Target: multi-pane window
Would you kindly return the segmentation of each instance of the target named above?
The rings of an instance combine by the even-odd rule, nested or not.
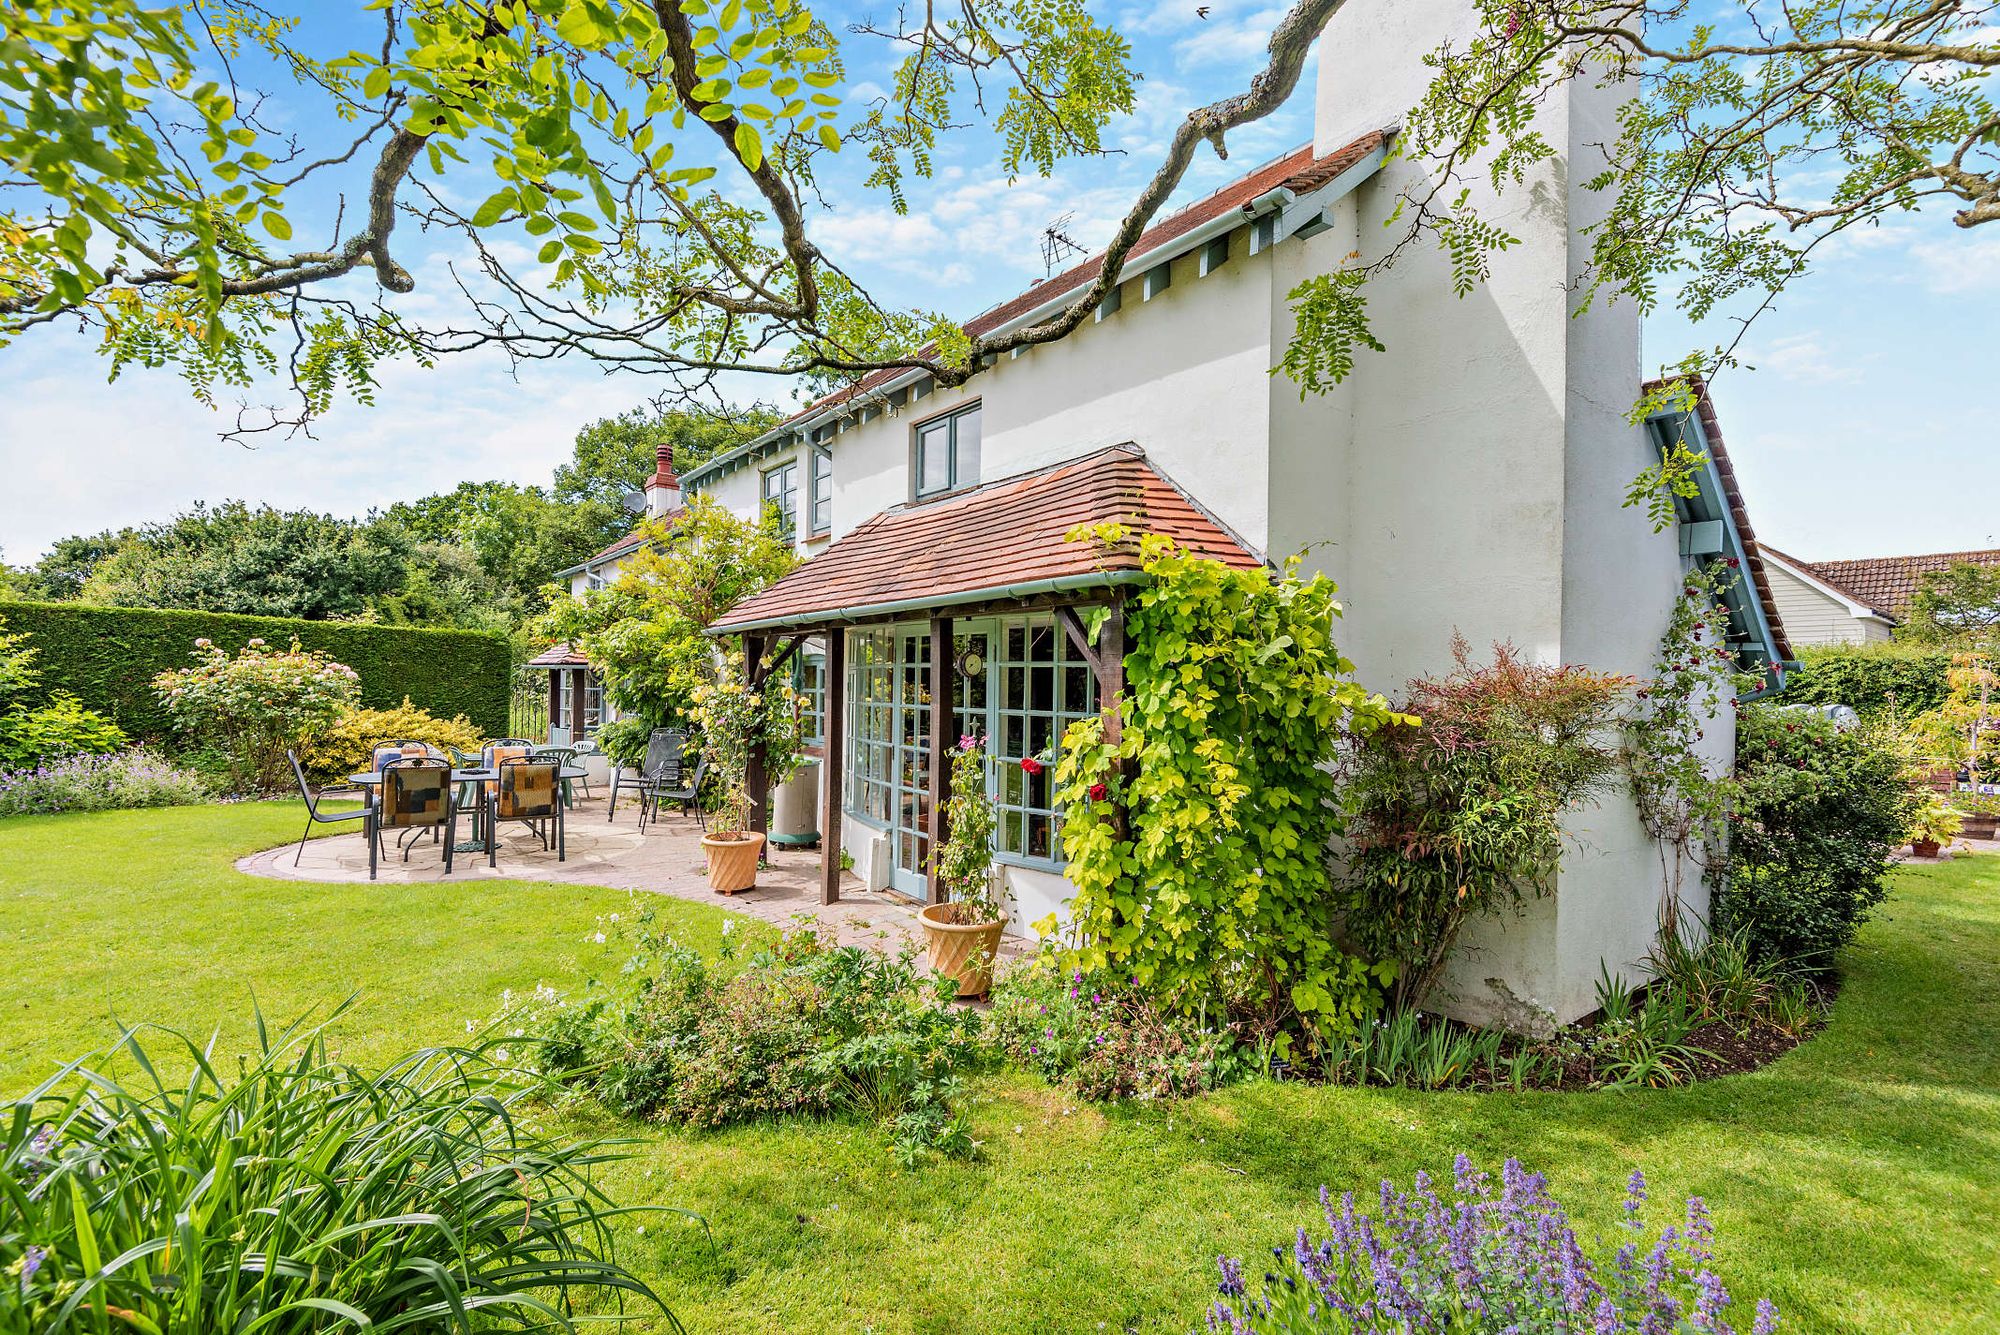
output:
[[[890,817],[894,739],[895,638],[887,631],[851,632],[849,646],[849,725],[850,739],[846,791],[849,808],[864,818],[886,825]]]
[[[806,744],[816,746],[823,744],[826,682],[825,657],[821,650],[803,650],[796,659],[795,688],[804,701],[802,735]]]
[[[832,515],[832,461],[830,451],[815,447],[810,453],[810,502],[808,531],[815,535],[830,532]]]
[[[981,408],[976,404],[923,424],[917,429],[914,466],[916,478],[915,494],[920,498],[974,486],[979,481],[981,430]]]
[[[996,852],[1039,861],[1059,861],[1058,822],[1051,795],[1054,751],[1068,725],[1096,711],[1095,683],[1086,663],[1050,615],[1003,619],[995,636],[989,696],[993,733],[988,747],[996,772]],[[1029,755],[1051,762],[1039,774],[1024,773],[1019,762]]]
[[[582,669],[585,676],[584,701],[584,716],[582,726],[582,736],[590,736],[595,734],[603,723],[604,702],[604,689],[602,681],[592,672]]]
[[[762,497],[767,514],[774,507],[780,517],[781,529],[788,536],[796,533],[799,501],[799,471],[797,461],[793,460],[765,471],[762,475]]]

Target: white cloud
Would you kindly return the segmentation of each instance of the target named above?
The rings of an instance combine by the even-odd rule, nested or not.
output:
[[[1282,7],[1255,7],[1228,2],[1212,5],[1210,14],[1200,27],[1177,40],[1173,48],[1176,67],[1184,71],[1204,68],[1231,67],[1254,67],[1264,63],[1272,32],[1285,12]]]
[[[1987,230],[1967,231],[1952,229],[1947,235],[1915,244],[1910,249],[1910,256],[1924,285],[1933,292],[1945,295],[1987,293],[2000,288],[2000,235]]]
[[[1761,352],[1753,352],[1746,359],[1751,365],[1791,381],[1812,384],[1826,384],[1857,379],[1861,373],[1858,366],[1838,361],[1813,335],[1790,335],[1777,338]]]

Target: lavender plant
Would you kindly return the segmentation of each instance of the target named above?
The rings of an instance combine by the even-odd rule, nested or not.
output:
[[[141,747],[108,755],[78,755],[22,769],[0,772],[0,816],[188,805],[205,801],[210,795],[202,778]]]
[[[1253,1296],[1241,1261],[1220,1257],[1220,1294],[1207,1313],[1207,1330],[1234,1335],[1477,1335],[1532,1331],[1563,1335],[1736,1335],[1730,1320],[1735,1302],[1711,1267],[1713,1228],[1702,1198],[1689,1198],[1683,1221],[1650,1233],[1642,1218],[1647,1198],[1644,1174],[1632,1173],[1624,1207],[1624,1239],[1606,1264],[1592,1262],[1542,1176],[1507,1160],[1497,1196],[1487,1176],[1461,1154],[1455,1162],[1453,1194],[1442,1197],[1421,1171],[1408,1195],[1382,1182],[1379,1219],[1357,1211],[1351,1192],[1335,1204],[1323,1187],[1321,1198],[1328,1234],[1318,1242],[1302,1227],[1290,1247],[1273,1247],[1271,1267]],[[1769,1300],[1758,1300],[1751,1317],[1751,1335],[1773,1335],[1779,1320]]]

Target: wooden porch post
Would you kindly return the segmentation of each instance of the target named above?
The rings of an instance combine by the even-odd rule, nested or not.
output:
[[[550,726],[554,726],[561,713],[561,688],[564,669],[554,667],[549,674],[548,709]]]
[[[835,628],[827,631],[825,707],[822,762],[823,808],[821,823],[821,903],[830,905],[839,901],[844,804],[843,799],[845,712],[844,703],[845,667],[845,629]]]
[[[571,745],[582,739],[585,726],[585,706],[589,668],[579,667],[571,669],[571,698],[570,721]]]
[[[751,830],[760,833],[768,833],[768,790],[765,750],[761,741],[751,747],[747,761],[745,780],[750,800],[749,821]],[[745,667],[744,680],[751,690],[762,690],[764,673],[762,663],[765,640],[761,635],[746,634],[744,638]]]
[[[957,739],[952,735],[954,714],[952,695],[952,619],[947,616],[937,616],[932,619],[929,674],[930,722],[928,845],[927,899],[934,904],[945,902],[946,891],[937,872],[937,863],[946,834],[946,801],[949,795],[951,753]]]

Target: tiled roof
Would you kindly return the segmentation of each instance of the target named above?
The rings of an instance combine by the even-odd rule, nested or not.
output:
[[[1886,609],[1865,601],[1848,589],[1821,574],[1814,565],[1765,543],[1761,548],[1765,555],[1793,568],[1794,573],[1804,578],[1816,581],[1828,587],[1834,593],[1849,600],[1876,616],[1891,621],[1895,620],[1894,614]]]
[[[1760,548],[1757,542],[1705,380],[1695,376],[1690,382],[1697,399],[1697,410],[1734,524],[1742,540],[1754,587],[1774,638],[1773,650],[1780,660],[1790,660],[1793,656],[1771,587]],[[1649,390],[1659,387],[1662,381],[1649,381],[1644,387]]]
[[[566,643],[558,643],[545,650],[529,661],[527,667],[547,668],[589,665],[589,660]]]
[[[1925,574],[1944,571],[1955,565],[1968,564],[1986,567],[2000,567],[2000,549],[1979,550],[1802,563],[1810,573],[1864,604],[1897,618],[1905,616]]]
[[[1319,188],[1387,144],[1387,132],[1373,131],[1328,154],[1315,157],[1310,143],[1291,151],[1164,218],[1143,232],[1128,254],[1128,263],[1215,219],[1243,207],[1275,189],[1286,188],[1299,195]],[[1064,272],[1038,282],[1016,296],[966,321],[964,327],[974,338],[990,334],[1047,302],[1087,287],[1102,271],[1103,255],[1101,251]],[[775,434],[804,418],[877,389],[907,373],[907,368],[885,368],[868,373],[858,383],[817,399],[773,428]],[[700,475],[726,455],[690,470],[691,477]]]
[[[938,500],[900,506],[879,513],[769,587],[731,609],[711,630],[822,625],[886,615],[907,605],[946,607],[1015,596],[1060,580],[1110,584],[1134,577],[1140,568],[1136,548],[1129,544],[1107,550],[1088,542],[1066,542],[1063,536],[1074,527],[1117,522],[1135,532],[1169,535],[1190,551],[1239,568],[1255,568],[1261,560],[1152,466],[1137,446],[1125,444]]]

